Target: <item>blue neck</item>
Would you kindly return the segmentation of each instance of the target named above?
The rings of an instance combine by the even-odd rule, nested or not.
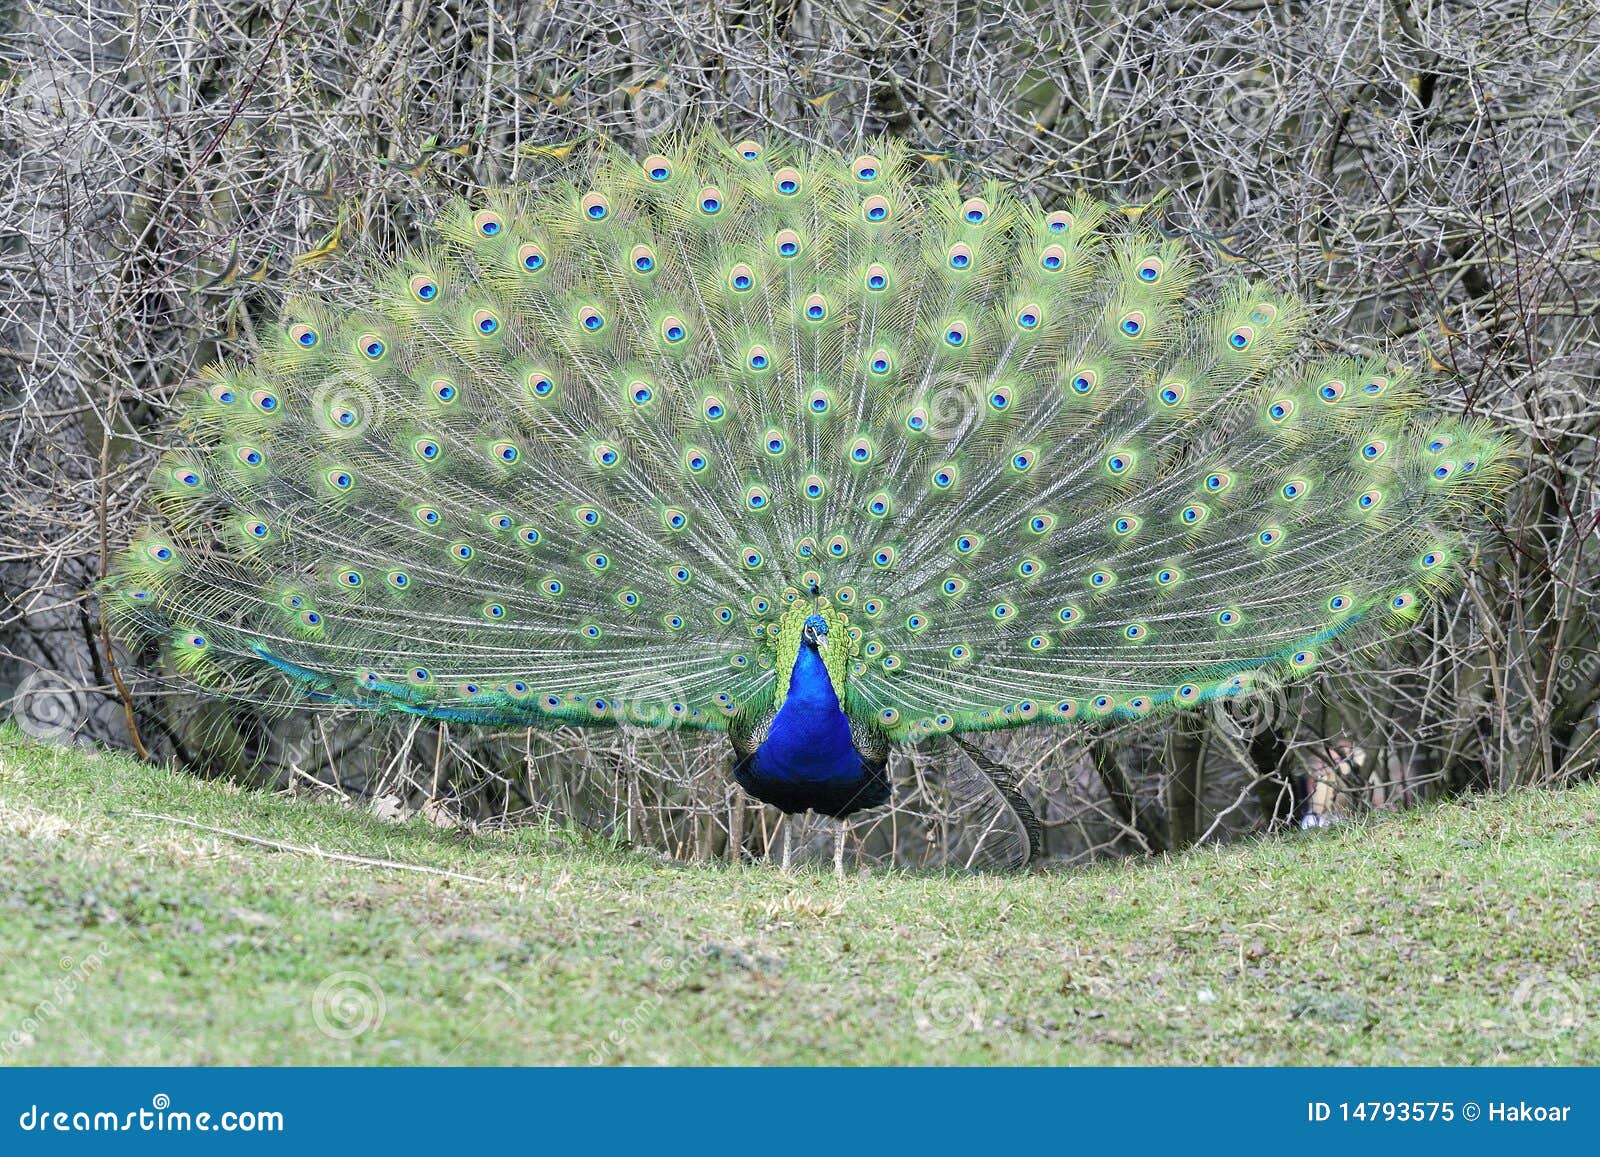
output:
[[[841,707],[821,656],[813,646],[801,645],[785,700],[754,759],[760,772],[764,777],[794,782],[811,782],[860,778],[863,762],[853,743],[849,722]]]

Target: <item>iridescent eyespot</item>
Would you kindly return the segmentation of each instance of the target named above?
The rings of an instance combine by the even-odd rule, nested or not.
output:
[[[1218,624],[1225,627],[1238,625],[1243,619],[1239,612],[1230,609],[1219,612],[1216,618]]]
[[[743,264],[736,264],[729,272],[728,284],[733,291],[742,293],[751,289],[754,283],[754,275],[750,266]]]
[[[941,587],[942,593],[953,598],[964,592],[968,584],[966,579],[958,576],[951,576],[944,581]]]
[[[1174,697],[1178,700],[1186,703],[1195,701],[1199,695],[1199,688],[1194,684],[1182,684],[1174,692]]]
[[[1254,330],[1249,326],[1240,326],[1232,331],[1227,338],[1227,343],[1234,351],[1242,351],[1248,348],[1254,338]]]
[[[296,324],[289,329],[290,339],[303,348],[309,348],[315,345],[319,339],[319,333],[312,327],[305,324]]]
[[[1195,504],[1184,507],[1180,515],[1181,521],[1187,525],[1197,525],[1204,521],[1207,515],[1207,508],[1201,505]]]
[[[1135,310],[1125,315],[1118,323],[1118,329],[1125,337],[1136,338],[1144,332],[1146,325],[1146,317],[1143,311]]]
[[[891,368],[892,362],[890,356],[887,351],[879,350],[872,355],[868,364],[869,373],[879,376],[887,374]]]
[[[1283,536],[1283,531],[1279,528],[1264,528],[1257,536],[1257,541],[1262,546],[1270,547],[1278,544]]]
[[[1127,452],[1114,452],[1106,458],[1106,470],[1114,476],[1121,476],[1131,469],[1133,464],[1133,456]]]
[[[968,225],[975,225],[982,224],[987,218],[990,212],[990,207],[987,201],[980,197],[974,197],[964,201],[959,211],[962,218]]]
[[[1409,592],[1403,592],[1392,597],[1390,601],[1390,607],[1396,611],[1404,611],[1409,609],[1415,602],[1415,595]]]
[[[1389,382],[1387,378],[1379,376],[1368,380],[1362,387],[1363,393],[1374,397],[1379,396],[1387,389]]]
[[[1052,245],[1045,248],[1041,253],[1040,264],[1043,269],[1053,272],[1061,269],[1065,262],[1066,254],[1064,249],[1058,245]]]
[[[220,384],[212,387],[209,392],[212,399],[222,405],[232,405],[236,399],[235,391],[225,385]]]
[[[1280,399],[1268,405],[1267,414],[1274,423],[1281,423],[1294,413],[1294,403],[1292,399]]]
[[[195,488],[201,486],[202,478],[199,472],[191,468],[181,467],[174,471],[172,476],[179,484],[189,488]]]
[[[1136,271],[1138,279],[1148,284],[1155,284],[1163,274],[1165,267],[1164,263],[1159,258],[1151,257],[1140,263]]]
[[[958,553],[967,554],[975,550],[981,541],[978,536],[965,534],[958,536],[954,541],[954,548]]]
[[[593,508],[584,507],[577,510],[574,515],[575,519],[585,526],[590,527],[597,526],[601,519],[599,512]]]
[[[875,223],[887,220],[891,213],[890,203],[885,197],[876,195],[866,199],[862,204],[862,213],[867,221]]]
[[[677,344],[685,340],[687,336],[686,324],[678,317],[669,315],[661,321],[661,333],[664,340],[669,344]]]
[[[813,293],[806,298],[803,304],[803,313],[806,319],[813,322],[824,320],[827,314],[827,301],[821,294]]]
[[[868,290],[874,292],[882,291],[888,284],[888,271],[883,265],[874,263],[867,268],[865,279],[865,284]]]
[[[775,236],[774,241],[775,249],[779,256],[787,258],[796,256],[800,250],[800,239],[798,234],[792,230],[785,229],[779,231]]]
[[[1277,307],[1269,303],[1258,303],[1252,309],[1249,315],[1249,321],[1257,325],[1268,325],[1275,319],[1277,312]]]
[[[1341,613],[1349,609],[1352,604],[1352,600],[1348,596],[1342,595],[1336,595],[1329,599],[1327,605],[1328,609],[1334,613]]]
[[[1224,472],[1213,472],[1207,476],[1204,482],[1204,486],[1207,491],[1213,493],[1220,493],[1228,489],[1232,484],[1232,475]]]
[[[745,504],[753,511],[760,511],[768,505],[770,498],[764,487],[752,486],[745,491]]]
[[[1079,370],[1070,383],[1072,391],[1080,395],[1086,396],[1093,392],[1097,384],[1098,378],[1097,371],[1090,369]]]
[[[1161,586],[1169,586],[1173,585],[1179,581],[1181,577],[1181,572],[1173,568],[1163,568],[1156,573],[1155,578],[1156,583]]]
[[[609,468],[615,466],[620,459],[620,454],[614,447],[601,442],[594,447],[593,453],[596,463],[603,468]]]
[[[775,456],[782,454],[785,448],[785,441],[780,433],[774,431],[768,433],[765,443],[765,447],[768,453]]]
[[[1013,392],[1010,387],[1001,386],[992,390],[989,395],[988,402],[991,408],[997,411],[1005,411],[1011,404],[1013,397]]]
[[[1064,211],[1057,211],[1049,214],[1045,219],[1046,228],[1053,233],[1059,233],[1067,231],[1072,227],[1073,221],[1071,214]]]
[[[459,542],[452,545],[450,549],[453,556],[461,561],[468,561],[473,557],[475,553],[474,549],[471,545],[464,542]]]
[[[244,523],[244,528],[247,534],[256,539],[264,539],[268,537],[270,533],[269,529],[266,524],[257,520],[252,520]]]
[[[1033,466],[1036,457],[1035,452],[1029,449],[1023,449],[1014,453],[1011,462],[1012,469],[1019,473],[1026,473]]]
[[[249,467],[259,467],[264,461],[264,455],[258,450],[249,446],[242,446],[236,450],[236,458],[243,464]]]
[[[1134,532],[1138,528],[1139,519],[1130,515],[1124,515],[1115,519],[1112,526],[1113,532],[1120,536],[1126,536]]]
[[[482,336],[490,336],[497,332],[501,326],[499,319],[490,310],[479,310],[474,313],[473,318],[474,329]]]
[[[536,528],[529,526],[525,526],[518,529],[518,537],[527,545],[538,545],[542,540],[542,535]]]
[[[948,652],[951,658],[957,661],[962,661],[966,659],[970,653],[968,647],[958,644],[951,647]]]
[[[880,569],[887,569],[892,566],[895,558],[895,554],[892,548],[885,547],[876,551],[873,558],[874,565]]]
[[[721,192],[716,186],[708,186],[702,189],[697,199],[697,204],[701,213],[707,216],[716,215],[723,208],[723,197]]]
[[[252,392],[251,397],[252,403],[263,413],[274,413],[279,407],[279,400],[277,395],[267,390],[259,389]]]
[[[580,202],[580,207],[584,215],[590,220],[597,221],[605,219],[610,213],[610,207],[607,198],[597,192],[590,192],[583,197]]]
[[[661,183],[670,179],[673,171],[669,158],[660,154],[651,154],[641,162],[641,166],[648,179],[656,183]]]
[[[1088,582],[1091,587],[1097,589],[1105,589],[1115,584],[1116,577],[1113,573],[1103,570],[1097,570],[1089,576]]]
[[[831,397],[826,391],[819,389],[813,391],[809,398],[808,403],[810,411],[815,414],[822,414],[827,412],[831,405]]]
[[[629,388],[630,397],[635,405],[644,406],[653,400],[653,391],[649,385],[642,381],[634,381]]]
[[[882,167],[878,158],[871,155],[863,155],[855,159],[852,163],[852,174],[859,182],[870,182],[876,179]]]
[[[941,490],[949,490],[956,482],[956,469],[952,466],[936,468],[932,473],[931,480],[934,487]]]
[[[1042,308],[1033,302],[1022,307],[1016,315],[1016,325],[1025,330],[1031,330],[1038,326],[1042,317]]]
[[[1357,500],[1358,507],[1363,510],[1374,510],[1382,503],[1383,496],[1381,490],[1373,489],[1362,493]]]
[[[635,245],[630,252],[630,265],[637,272],[641,274],[648,274],[653,272],[657,266],[653,252],[647,245]]]
[[[580,323],[584,329],[592,333],[600,331],[605,325],[605,318],[598,309],[592,306],[582,308],[578,315]]]
[[[1447,436],[1436,436],[1429,441],[1427,445],[1429,452],[1437,454],[1441,452],[1451,444],[1451,439]]]
[[[1137,623],[1127,625],[1124,631],[1125,637],[1131,641],[1139,641],[1144,639],[1148,634],[1148,627],[1143,624]]]
[[[1436,466],[1432,472],[1432,478],[1436,481],[1443,481],[1448,479],[1453,473],[1455,469],[1455,463],[1452,461],[1445,461]]]
[[[537,397],[544,398],[551,394],[554,388],[553,380],[547,372],[540,370],[535,370],[528,375],[527,384],[529,391]]]
[[[920,408],[916,408],[908,412],[905,420],[905,424],[908,430],[913,433],[923,433],[928,427],[928,417],[925,411]]]
[[[1346,386],[1344,382],[1334,378],[1322,384],[1318,390],[1318,396],[1324,403],[1331,404],[1338,402],[1344,395],[1346,391]]]
[[[509,442],[497,442],[493,446],[491,451],[494,457],[507,464],[511,464],[517,461],[519,454],[518,447]]]
[[[544,593],[551,596],[558,596],[563,593],[564,588],[559,579],[549,578],[542,581],[540,585]]]
[[[503,604],[491,602],[483,605],[482,610],[483,614],[488,618],[498,620],[505,618],[507,612]]]
[[[518,261],[527,272],[536,272],[544,267],[546,260],[542,250],[536,245],[530,243],[520,246],[518,253]]]
[[[409,283],[410,292],[417,300],[425,303],[436,299],[439,293],[439,288],[437,282],[427,275],[418,274],[410,278]]]
[[[169,547],[157,544],[150,547],[147,552],[149,556],[158,562],[164,563],[169,562],[175,557],[174,551]]]
[[[663,522],[670,529],[675,531],[683,529],[687,524],[687,515],[679,509],[669,508],[663,511]]]
[[[685,464],[691,473],[701,473],[708,467],[708,460],[704,452],[690,451],[685,458]]]
[[[337,469],[328,472],[327,479],[330,485],[337,490],[346,491],[353,487],[353,476],[347,471]]]
[[[713,422],[721,420],[726,415],[726,406],[719,397],[710,394],[703,402],[703,413],[706,419]]]
[[[958,321],[950,324],[945,330],[944,339],[947,345],[958,349],[966,342],[968,335],[968,330],[965,323]]]
[[[375,334],[368,333],[360,336],[357,340],[357,347],[366,359],[375,361],[381,359],[386,351],[385,343]]]
[[[1165,383],[1160,389],[1158,395],[1160,402],[1165,406],[1170,408],[1179,405],[1185,398],[1187,391],[1187,383],[1176,381]]]
[[[352,588],[360,587],[363,583],[363,577],[358,571],[352,570],[346,570],[340,574],[339,579],[342,585]]]
[[[1028,528],[1031,533],[1038,535],[1045,534],[1053,528],[1055,520],[1053,515],[1043,514],[1036,514],[1029,519]]]
[[[776,192],[784,197],[796,195],[800,190],[801,184],[801,175],[795,168],[785,167],[775,173],[773,179],[773,185]]]
[[[873,446],[870,440],[864,437],[858,437],[850,445],[848,453],[852,462],[859,465],[869,462],[873,455]]]
[[[743,565],[748,569],[757,569],[762,566],[764,560],[762,555],[759,551],[752,548],[747,548],[744,552],[742,558]]]
[[[431,383],[431,393],[435,400],[441,404],[447,405],[455,401],[459,394],[454,384],[445,379],[438,379]]]
[[[947,255],[947,261],[950,267],[957,270],[964,270],[970,267],[973,259],[971,250],[966,244],[956,244],[951,247]]]
[[[1064,624],[1070,625],[1078,622],[1081,617],[1081,613],[1078,608],[1071,606],[1066,606],[1059,609],[1058,614],[1059,620]]]
[[[1031,558],[1026,558],[1019,562],[1016,568],[1017,575],[1023,578],[1032,578],[1042,573],[1044,567],[1041,561]]]
[[[1302,497],[1309,488],[1309,484],[1304,480],[1297,479],[1285,483],[1281,488],[1280,493],[1285,500],[1293,501]]]
[[[1434,569],[1446,560],[1446,556],[1441,552],[1437,551],[1429,551],[1422,556],[1419,561],[1419,565],[1424,569]]]
[[[504,514],[495,514],[487,517],[486,521],[491,528],[496,530],[507,531],[511,529],[513,522],[509,516]]]
[[[671,571],[671,576],[674,581],[680,584],[687,584],[690,580],[692,576],[688,568],[679,566]]]
[[[438,525],[443,518],[436,509],[429,507],[418,507],[414,512],[416,519],[425,525],[432,526]]]
[[[482,236],[489,237],[497,236],[503,231],[504,225],[502,218],[491,210],[480,210],[474,215],[473,220],[474,227]]]

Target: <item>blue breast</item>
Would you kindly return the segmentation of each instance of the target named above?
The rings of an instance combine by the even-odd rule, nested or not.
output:
[[[886,801],[889,788],[881,768],[867,768],[853,742],[849,721],[842,709],[819,653],[811,646],[801,646],[785,701],[769,727],[767,738],[755,752],[735,769],[736,778],[752,795],[789,813],[814,810],[824,814],[841,815]]]

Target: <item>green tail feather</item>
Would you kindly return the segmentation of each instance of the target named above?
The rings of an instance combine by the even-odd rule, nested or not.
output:
[[[182,419],[188,447],[161,464],[153,488],[161,519],[135,542],[106,586],[107,605],[133,628],[160,636],[180,670],[226,695],[345,703],[479,722],[619,722],[714,728],[770,706],[787,680],[784,613],[819,596],[846,623],[851,654],[838,656],[847,707],[900,739],[1028,722],[1140,716],[1305,673],[1331,638],[1401,626],[1459,580],[1474,558],[1474,531],[1513,473],[1504,439],[1485,424],[1435,414],[1406,373],[1373,361],[1297,357],[1305,316],[1295,300],[1267,286],[1240,284],[1210,300],[1186,295],[1195,267],[1181,245],[1121,221],[1087,198],[1047,211],[991,184],[976,195],[912,180],[905,148],[884,140],[863,158],[735,146],[709,134],[668,142],[643,162],[607,153],[557,187],[449,210],[431,240],[376,276],[368,296],[337,307],[294,301],[255,365],[214,367]]]

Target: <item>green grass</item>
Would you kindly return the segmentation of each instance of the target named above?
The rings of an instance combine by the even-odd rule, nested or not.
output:
[[[784,874],[768,867],[678,866],[570,833],[531,830],[466,837],[419,820],[393,824],[344,805],[248,791],[90,750],[30,745],[14,729],[0,731],[0,1059],[12,1063],[1052,1063],[1574,1063],[1600,1054],[1600,968],[1589,933],[1600,924],[1600,787],[1462,801],[1326,831],[1085,870],[1010,876]],[[478,876],[475,882],[276,849],[134,813],[157,813],[304,847]]]

